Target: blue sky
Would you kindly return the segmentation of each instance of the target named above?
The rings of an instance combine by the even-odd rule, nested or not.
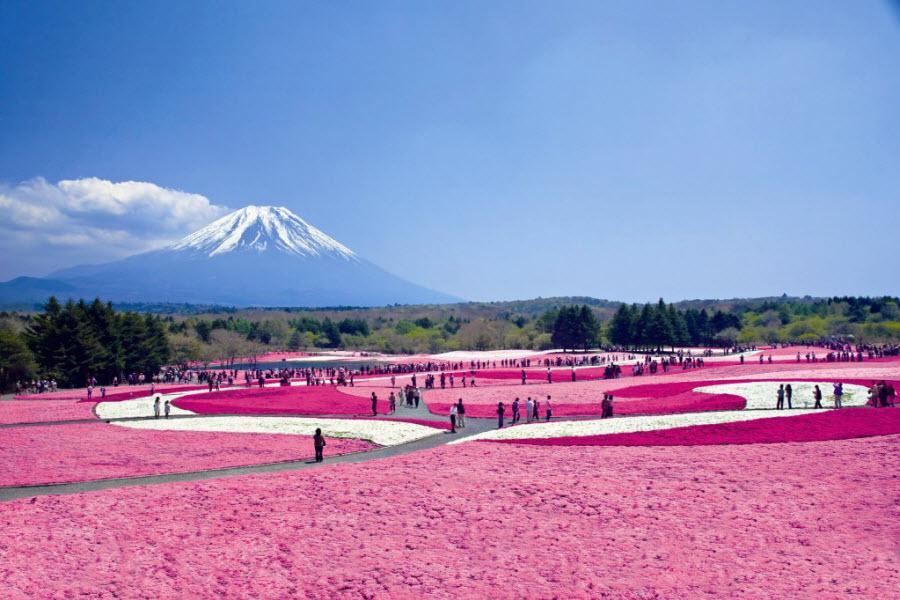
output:
[[[0,212],[8,216],[0,226],[0,279],[113,258],[172,240],[226,209],[251,204],[285,205],[372,261],[419,283],[474,300],[577,294],[628,300],[803,294],[898,294],[897,237],[900,215],[900,11],[885,1],[850,2],[610,2],[72,3],[0,3]],[[111,183],[148,182],[137,200],[105,204],[98,199]]]

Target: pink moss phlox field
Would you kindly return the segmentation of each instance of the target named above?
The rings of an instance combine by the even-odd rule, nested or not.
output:
[[[364,415],[371,415],[371,403],[368,398],[343,393],[334,386],[324,385],[322,386],[291,386],[271,388],[244,388],[184,396],[172,401],[176,407],[202,414],[282,414],[315,415],[321,414]],[[383,415],[389,408],[389,403],[386,397],[379,397],[378,412]]]
[[[588,436],[510,440],[483,440],[482,443],[510,443],[545,446],[683,446],[810,442],[847,439],[900,434],[900,410],[894,409],[851,408],[843,410],[793,416],[779,417],[721,424],[708,424],[654,431]]]
[[[745,405],[745,400],[739,396],[727,394],[705,394],[690,392],[661,398],[642,398],[620,401],[615,404],[616,415],[655,415],[724,410],[742,410]],[[586,416],[598,416],[602,413],[599,400],[591,404],[583,403],[565,403],[551,400],[553,415],[557,417]],[[496,417],[496,404],[476,404],[466,405],[466,415],[474,417],[491,418]],[[447,403],[429,403],[428,408],[433,414],[448,415],[451,405]],[[511,403],[506,399],[506,417],[511,419]],[[525,409],[524,398],[520,396],[520,410],[524,419]],[[541,418],[545,417],[544,409],[539,405]],[[537,399],[543,403],[544,398],[538,395]]]
[[[19,500],[0,504],[0,597],[236,598],[568,598],[765,598],[818,599],[848,597],[895,598],[900,581],[895,555],[900,526],[891,512],[897,500],[900,465],[895,459],[900,436],[802,444],[674,447],[534,447],[499,444],[462,444],[369,463],[337,465],[301,472],[258,475]]]
[[[86,403],[73,400],[11,400],[7,401],[0,401],[0,424],[11,424],[60,421],[96,418],[92,411],[93,403]]]
[[[3,443],[0,447],[0,486],[32,485],[203,470],[310,458],[314,456],[312,437],[295,435],[159,431],[126,428],[98,422],[94,423],[4,428],[2,432]],[[361,440],[328,438],[326,456],[373,449],[375,445]]]
[[[204,388],[205,386],[197,384],[189,384],[170,383],[166,384],[156,384],[126,385],[115,387],[107,385],[107,401],[112,398],[121,399],[129,399],[149,395],[151,387],[157,392],[164,393],[172,393]],[[17,394],[15,399],[28,400],[86,400],[88,393],[86,388],[76,388],[72,389],[65,389],[37,394]],[[92,401],[99,401],[101,393],[98,385],[93,391]]]

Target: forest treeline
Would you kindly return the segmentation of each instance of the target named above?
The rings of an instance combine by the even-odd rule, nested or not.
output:
[[[541,299],[511,303],[475,303],[458,305],[317,310],[244,310],[182,315],[160,315],[116,310],[110,303],[49,300],[39,313],[0,312],[0,388],[10,390],[16,381],[40,377],[55,378],[60,385],[82,385],[89,375],[103,382],[135,372],[153,373],[161,364],[225,360],[279,350],[316,350],[341,349],[399,353],[435,353],[455,350],[530,349],[583,349],[604,346],[645,349],[684,345],[701,346],[747,345],[789,341],[802,342],[834,338],[863,343],[900,342],[900,300],[894,297],[839,297],[820,299],[783,297],[757,300],[666,302],[625,304],[585,299]]]

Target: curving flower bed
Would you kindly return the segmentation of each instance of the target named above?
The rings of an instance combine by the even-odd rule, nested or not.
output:
[[[0,447],[0,486],[21,486],[162,474],[231,467],[311,458],[315,455],[311,437],[300,435],[269,435],[257,433],[220,433],[197,431],[159,431],[111,426],[99,423],[90,423],[7,428],[2,431],[3,443]],[[370,450],[374,447],[371,443],[356,439],[328,439],[326,449],[326,456]]]
[[[92,410],[93,405],[72,400],[11,400],[7,401],[0,401],[0,424],[15,424],[39,422],[47,422],[84,419],[90,419],[94,417]]]
[[[75,388],[73,389],[63,389],[52,392],[47,392],[39,394],[19,394],[14,397],[18,400],[70,400],[87,401],[87,388]],[[152,384],[131,385],[124,385],[116,387],[108,386],[105,401],[112,401],[116,399],[127,399],[149,395]],[[205,385],[193,384],[166,383],[153,385],[155,392],[166,393],[173,393],[182,391],[207,389]],[[91,401],[100,401],[100,385],[94,389]]]
[[[307,436],[313,435],[317,428],[321,428],[324,435],[329,437],[367,440],[380,446],[392,446],[422,439],[442,432],[440,428],[396,420],[376,419],[304,418],[300,417],[254,416],[210,416],[193,418],[167,419],[116,422],[115,424],[123,427],[146,430],[194,432],[260,434],[279,434]]]
[[[333,386],[295,386],[268,388],[246,388],[183,396],[174,400],[173,406],[199,414],[230,414],[234,415],[257,414],[287,414],[310,415],[330,414],[351,415],[371,415],[371,403],[368,398],[343,393]],[[382,415],[389,410],[388,398],[379,396],[378,410]]]
[[[619,418],[570,421],[554,421],[520,425],[487,431],[452,443],[461,443],[477,440],[514,440],[538,438],[552,438],[598,436],[613,434],[644,432],[700,425],[719,424],[760,419],[769,419],[786,415],[781,411],[727,411],[623,417]],[[814,410],[794,410],[790,413],[793,417],[818,412]]]
[[[510,443],[549,446],[677,446],[749,444],[822,441],[900,434],[900,409],[848,409],[820,411],[816,413],[715,424],[698,425],[651,431],[598,435],[546,438],[493,440],[499,443]]]

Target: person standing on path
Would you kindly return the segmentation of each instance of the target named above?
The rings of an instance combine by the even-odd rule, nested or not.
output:
[[[322,435],[321,428],[317,428],[315,434],[313,438],[315,453],[315,462],[323,462],[323,452],[326,442],[324,436]]]
[[[548,394],[545,406],[546,421],[549,422],[552,416],[551,396],[549,395]]]
[[[842,383],[834,383],[833,389],[834,397],[834,409],[842,408],[842,396],[843,394]]]
[[[392,414],[397,411],[396,410],[396,397],[393,391],[391,391],[389,398],[389,409],[391,414]]]
[[[512,425],[516,425],[520,418],[519,409],[519,399],[520,398],[516,397],[512,405]]]
[[[783,409],[784,399],[785,394],[784,385],[780,384],[777,393],[777,398],[776,409]]]
[[[528,397],[526,401],[525,411],[526,413],[526,422],[531,423],[533,411],[534,404],[531,398],[532,397]]]
[[[822,393],[818,385],[814,386],[813,394],[815,402],[814,408],[823,408],[821,403],[822,397]]]
[[[457,420],[459,428],[465,428],[465,409],[462,398],[459,398],[457,405]]]
[[[451,404],[449,416],[450,420],[451,428],[451,433],[456,433],[456,428],[458,409],[457,405],[455,404]]]
[[[787,384],[785,388],[785,393],[787,405],[787,409],[792,409],[792,388],[791,384]]]
[[[372,414],[373,416],[377,416],[377,397],[375,392],[372,392],[371,399],[371,406]]]
[[[160,415],[160,402],[161,398],[158,394],[154,399],[154,418],[158,419]]]
[[[521,381],[522,385],[526,385],[526,371],[523,369],[522,368],[521,375]]]
[[[498,403],[497,411],[498,419],[498,429],[502,429],[504,425],[504,421],[505,407],[502,401]]]
[[[168,419],[170,414],[171,405],[169,399],[167,399],[164,404],[164,414],[166,419]]]
[[[532,419],[537,422],[541,419],[540,418],[539,399],[535,399],[534,401]]]

